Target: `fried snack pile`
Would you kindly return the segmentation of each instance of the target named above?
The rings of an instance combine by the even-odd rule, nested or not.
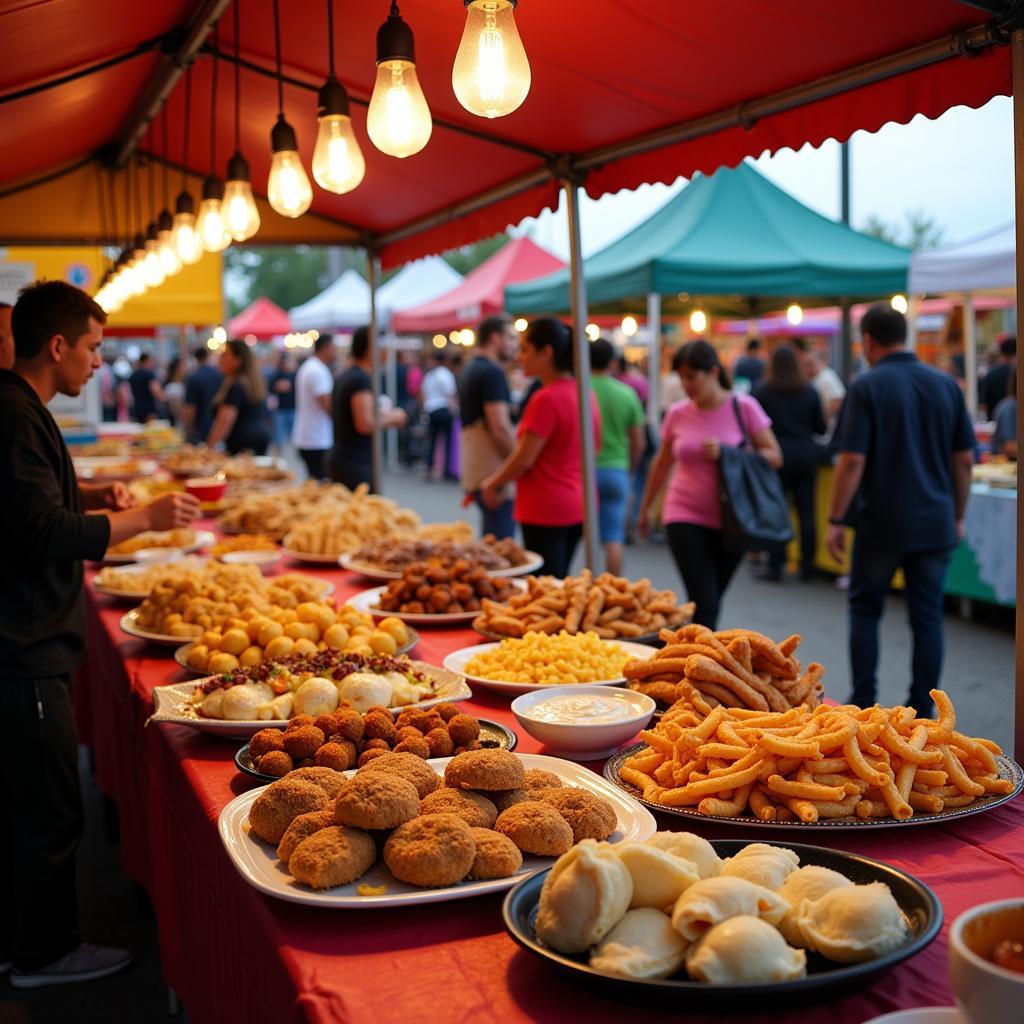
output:
[[[229,460],[228,456],[209,448],[205,444],[201,445],[184,444],[160,458],[164,468],[177,476],[210,476],[223,469]]]
[[[94,579],[95,584],[108,590],[131,594],[149,593],[156,582],[167,577],[169,572],[184,576],[195,573],[202,573],[208,563],[204,558],[187,557],[174,563],[140,567],[116,567],[108,566],[101,569]]]
[[[691,621],[695,606],[691,603],[680,605],[672,590],[655,591],[647,578],[634,582],[604,572],[595,578],[588,569],[579,576],[561,580],[548,576],[527,578],[527,592],[512,597],[505,604],[483,601],[483,614],[474,621],[474,628],[511,637],[521,637],[528,632],[571,634],[593,632],[604,639],[631,638],[653,634],[664,628],[678,626]]]
[[[640,734],[647,747],[626,761],[621,768],[622,779],[641,790],[646,800],[670,807],[690,807],[707,816],[751,815],[763,821],[802,821],[849,818],[907,820],[917,812],[935,813],[972,804],[990,794],[1011,793],[1012,783],[998,777],[998,745],[989,740],[970,738],[957,731],[954,707],[944,690],[930,691],[941,715],[937,721],[917,719],[913,709],[822,705],[811,711],[805,705],[782,713],[763,713],[720,705],[714,708],[687,682],[682,683],[685,693],[654,729]]]
[[[283,540],[283,546],[289,550],[305,554],[338,556],[351,552],[374,538],[402,535],[416,528],[421,520],[415,512],[402,508],[389,499],[369,494],[365,485],[361,485],[350,497],[329,509],[304,517],[288,531]]]
[[[472,526],[463,519],[451,522],[447,522],[423,524],[417,528],[414,535],[416,538],[440,543],[460,543],[472,541],[474,533]]]
[[[360,726],[360,769],[348,778],[325,766],[300,767],[266,788],[250,806],[250,834],[276,846],[277,855],[298,882],[321,891],[354,882],[377,864],[379,856],[374,837],[385,841],[373,885],[359,886],[359,895],[380,895],[397,882],[424,888],[446,888],[467,880],[499,879],[517,874],[523,866],[523,854],[556,858],[584,840],[608,840],[619,826],[614,806],[588,789],[565,786],[559,776],[537,769],[526,770],[515,755],[504,750],[470,749],[453,756],[442,777],[415,753],[367,746],[366,736],[390,726],[390,716],[383,708],[370,711],[361,723],[345,713],[344,720],[323,723],[333,731],[329,742],[349,754]],[[427,733],[416,744],[443,743],[442,734],[469,734],[474,719],[460,714],[453,704],[429,712],[409,713],[409,725],[401,726],[401,716],[393,728]],[[309,743],[325,733],[315,724],[277,734],[277,741],[303,754],[307,752],[298,735],[310,728]]]
[[[762,634],[740,629],[715,632],[695,623],[676,630],[663,630],[660,637],[666,644],[651,660],[631,662],[625,666],[625,673],[629,687],[670,705],[689,691],[681,688],[685,683],[697,689],[708,704],[764,711],[782,712],[802,704],[815,708],[823,693],[824,666],[812,662],[803,673],[800,662],[792,657],[802,638],[794,635],[777,644]]]
[[[109,548],[106,555],[127,555],[146,548],[185,548],[192,547],[196,541],[196,532],[189,528],[179,528],[168,531],[146,531]]]
[[[524,564],[527,558],[524,550],[512,539],[499,540],[492,535],[486,535],[480,540],[438,539],[426,533],[447,524],[429,524],[419,528],[417,536],[404,540],[378,540],[361,548],[351,556],[356,563],[390,571],[401,571],[412,563],[436,559],[449,564],[462,559],[478,564],[487,570],[499,570]]]
[[[229,532],[266,533],[276,540],[282,539],[295,523],[340,507],[352,497],[353,492],[338,483],[329,485],[311,480],[300,486],[247,495],[238,501],[218,518],[219,525]]]
[[[262,729],[251,738],[249,751],[254,767],[262,773],[282,777],[294,769],[314,765],[342,771],[362,766],[385,751],[407,752],[425,760],[432,757],[447,757],[470,750],[496,748],[497,740],[480,740],[480,721],[460,712],[456,704],[444,703],[428,709],[404,708],[395,720],[386,708],[377,705],[363,713],[347,707],[316,716],[304,715],[293,718],[284,731],[277,728]]]
[[[545,685],[558,685],[613,680],[621,677],[630,656],[617,644],[606,641],[593,632],[574,634],[564,632],[554,635],[529,632],[524,637],[503,639],[496,647],[473,656],[465,666],[466,673],[477,678],[508,682]]]
[[[211,554],[216,558],[230,552],[260,550],[275,551],[277,546],[274,540],[265,534],[241,534],[223,538],[212,549]]]
[[[449,564],[433,559],[426,562],[417,562],[405,568],[401,579],[390,582],[379,598],[379,607],[386,611],[421,614],[449,614],[479,610],[484,599],[504,600],[515,590],[513,583],[505,578],[490,578],[483,567],[461,559]]]

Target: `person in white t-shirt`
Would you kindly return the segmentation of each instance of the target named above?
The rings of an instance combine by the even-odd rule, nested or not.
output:
[[[452,471],[452,450],[451,441],[453,422],[453,413],[458,397],[458,391],[455,376],[445,363],[444,355],[439,353],[433,357],[434,364],[424,376],[421,387],[421,398],[423,409],[429,420],[427,466],[428,478],[433,471],[436,447],[439,440],[444,446],[444,478],[449,481],[458,479]]]
[[[322,480],[326,478],[325,457],[333,446],[332,398],[334,379],[331,367],[337,355],[332,336],[325,334],[316,339],[313,354],[300,366],[295,379],[295,419],[291,438],[306,466],[311,479]]]
[[[815,348],[807,347],[801,352],[801,364],[804,375],[818,393],[827,427],[826,439],[831,438],[839,411],[842,405],[846,390],[840,377],[830,366],[826,365],[819,352]]]

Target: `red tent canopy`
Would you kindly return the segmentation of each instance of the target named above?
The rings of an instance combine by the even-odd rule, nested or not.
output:
[[[385,0],[338,0],[335,48],[338,73],[352,96],[354,125],[368,164],[365,181],[342,197],[314,188],[313,212],[337,224],[339,240],[374,246],[387,266],[484,237],[556,203],[559,178],[581,179],[591,196],[737,163],[745,156],[876,130],[888,121],[906,122],[918,112],[934,118],[957,103],[975,107],[1011,90],[1010,50],[985,4],[946,0],[790,0],[681,3],[677,0],[521,0],[515,17],[532,67],[532,90],[520,109],[502,119],[482,120],[463,110],[453,92],[450,73],[466,15],[459,0],[402,0],[401,13],[415,34],[418,73],[434,118],[433,136],[423,152],[401,161],[377,152],[366,136],[366,106],[374,80],[375,32],[389,11]],[[0,8],[0,243],[7,214],[4,193],[58,174],[104,152],[123,160],[134,145],[202,175],[223,167],[233,147],[233,29],[229,0],[105,0],[39,0]],[[251,165],[256,192],[265,193],[270,154],[269,135],[277,110],[271,4],[250,2],[241,10],[241,147]],[[328,72],[323,0],[292,0],[281,7],[285,113],[297,132],[304,164],[309,168],[316,134],[316,92]],[[310,216],[291,222],[267,213],[264,237],[323,244],[323,221]],[[96,221],[94,189],[66,228],[68,241],[81,240]],[[192,70],[191,139],[183,146],[184,85],[178,65],[198,55]],[[217,153],[210,155],[211,69],[219,66]],[[161,109],[169,120],[169,149],[162,146]],[[216,44],[210,28],[221,17]],[[145,130],[157,114],[157,131]]]
[[[398,332],[422,332],[443,331],[476,323],[482,318],[501,313],[504,308],[504,289],[506,285],[529,280],[551,273],[564,267],[565,263],[524,236],[511,240],[475,269],[453,291],[422,305],[394,315],[391,327]]]
[[[265,297],[260,297],[229,322],[229,332],[232,337],[243,338],[248,335],[264,340],[290,333],[292,329],[290,319],[287,312]]]

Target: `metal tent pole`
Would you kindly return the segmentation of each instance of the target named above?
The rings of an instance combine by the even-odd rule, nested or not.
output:
[[[1024,323],[1024,213],[1024,28],[1016,28],[1012,35],[1013,122],[1015,167],[1016,263],[1016,306],[1018,326]],[[1015,638],[1016,663],[1014,754],[1019,761],[1024,755],[1024,506],[1018,499],[1016,533],[1016,605]],[[1016,369],[1018,395],[1024,395],[1024,360],[1018,360]],[[1017,427],[1018,450],[1024,449],[1024,429],[1018,416]],[[1020,461],[1017,465],[1018,496],[1020,492]]]
[[[382,469],[382,437],[379,398],[382,393],[382,385],[378,343],[377,293],[380,277],[380,269],[379,258],[373,250],[367,250],[370,294],[369,351],[371,362],[373,424],[372,447],[372,469],[373,491],[378,494],[382,493],[383,474]]]
[[[917,342],[918,326],[917,322],[920,315],[921,304],[925,296],[922,294],[911,294],[908,298],[907,329],[907,347],[912,351],[916,351]]]
[[[597,567],[597,510],[595,445],[590,400],[590,355],[585,329],[587,315],[586,292],[582,253],[579,202],[579,185],[574,181],[566,179],[560,182],[566,196],[570,246],[571,308],[574,361],[577,389],[580,428],[581,466],[584,495],[584,516],[583,531],[584,565],[592,570]]]
[[[650,334],[648,361],[648,372],[649,394],[647,406],[647,419],[654,436],[658,436],[660,424],[660,378],[661,356],[661,295],[655,291],[647,294],[647,323]]]
[[[976,419],[978,411],[977,335],[974,296],[970,293],[963,293],[963,340],[965,395],[966,404],[972,420]]]
[[[394,333],[388,332],[384,341],[386,363],[385,370],[386,392],[398,408],[397,373],[397,353],[396,346],[397,338]],[[398,430],[392,427],[386,434],[387,464],[389,470],[394,471],[398,468]]]

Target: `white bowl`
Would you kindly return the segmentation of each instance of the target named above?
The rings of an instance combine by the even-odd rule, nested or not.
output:
[[[256,549],[252,550],[238,550],[226,552],[220,556],[220,561],[226,564],[243,565],[257,565],[264,574],[268,574],[271,569],[281,558],[281,552],[274,550],[267,550]]]
[[[572,760],[595,760],[608,757],[645,727],[656,709],[656,702],[647,695],[624,688],[574,684],[547,688],[520,695],[512,702],[511,708],[518,722],[527,733],[544,744],[549,753]],[[610,702],[610,706],[623,709],[623,716],[610,721],[587,721],[582,708],[578,708],[575,720],[563,721],[546,721],[535,716],[537,707],[550,701],[563,706],[569,699],[592,704]]]
[[[184,558],[184,549],[172,547],[153,547],[139,549],[133,553],[132,557],[136,563],[144,565],[151,565],[174,562]]]
[[[1019,897],[976,906],[964,912],[954,922],[949,933],[949,962],[951,983],[959,1012],[966,1024],[990,1024],[1020,1020],[1024,1001],[1024,975],[998,966],[988,958],[995,946],[1004,939],[1024,940],[1024,898]]]

